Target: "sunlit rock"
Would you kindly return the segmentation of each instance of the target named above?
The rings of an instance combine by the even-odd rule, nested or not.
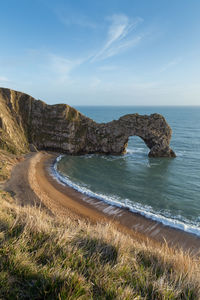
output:
[[[21,152],[26,152],[31,149],[48,150],[71,154],[103,153],[108,154],[125,154],[129,136],[139,136],[145,143],[150,150],[149,157],[175,157],[173,150],[169,147],[172,131],[162,115],[157,114],[147,115],[130,114],[108,123],[103,123],[99,124],[85,116],[75,109],[65,104],[49,105],[26,94],[3,88],[0,88],[0,147],[8,150],[14,153]]]

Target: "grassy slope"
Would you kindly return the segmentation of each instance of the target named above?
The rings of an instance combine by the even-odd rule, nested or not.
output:
[[[24,207],[17,206],[12,198],[8,193],[1,191],[0,196],[0,299],[200,299],[200,261],[180,252],[170,249],[166,246],[158,247],[135,240],[119,232],[110,224],[103,224],[91,225],[85,221],[67,217],[63,220],[49,215],[44,211],[38,208],[28,206]]]
[[[18,162],[22,159],[23,159],[22,156],[19,155],[17,156],[11,153],[4,150],[0,149],[0,182],[7,180],[9,178],[12,167]]]

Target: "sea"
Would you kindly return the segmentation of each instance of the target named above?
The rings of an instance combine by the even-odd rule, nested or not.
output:
[[[172,129],[171,148],[176,152],[177,158],[149,158],[148,155],[149,150],[141,138],[132,135],[129,140],[126,154],[117,156],[92,154],[79,156],[63,155],[58,158],[54,166],[54,174],[59,180],[86,195],[97,198],[114,206],[125,207],[148,218],[155,220],[169,226],[200,236],[200,107],[175,107],[153,106],[149,107],[139,106],[82,106],[76,107],[80,112],[99,123],[104,122],[108,122],[127,114],[136,113],[149,115],[153,113],[158,113],[163,115]]]

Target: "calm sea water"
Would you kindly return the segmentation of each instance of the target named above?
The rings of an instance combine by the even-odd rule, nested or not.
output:
[[[133,113],[145,114],[158,113],[162,114],[166,119],[173,131],[171,146],[178,156],[174,159],[162,158],[148,158],[149,149],[139,137],[134,136],[129,138],[127,154],[120,156],[90,155],[80,156],[64,156],[57,164],[57,169],[62,177],[63,181],[82,192],[116,205],[129,207],[130,210],[135,211],[166,224],[200,235],[200,107],[76,107],[79,111],[98,122],[107,122],[126,114]]]

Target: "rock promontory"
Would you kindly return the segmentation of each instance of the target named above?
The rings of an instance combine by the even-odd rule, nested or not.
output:
[[[4,88],[0,88],[0,148],[8,150],[14,153],[25,153],[34,147],[39,150],[48,150],[71,154],[103,153],[106,154],[125,154],[129,136],[139,136],[145,143],[150,150],[149,157],[175,157],[174,151],[169,147],[172,131],[170,127],[163,116],[159,114],[146,115],[132,114],[126,115],[117,120],[107,123],[97,123],[85,116],[75,109],[65,104],[48,105],[43,101],[35,99],[27,94]]]

